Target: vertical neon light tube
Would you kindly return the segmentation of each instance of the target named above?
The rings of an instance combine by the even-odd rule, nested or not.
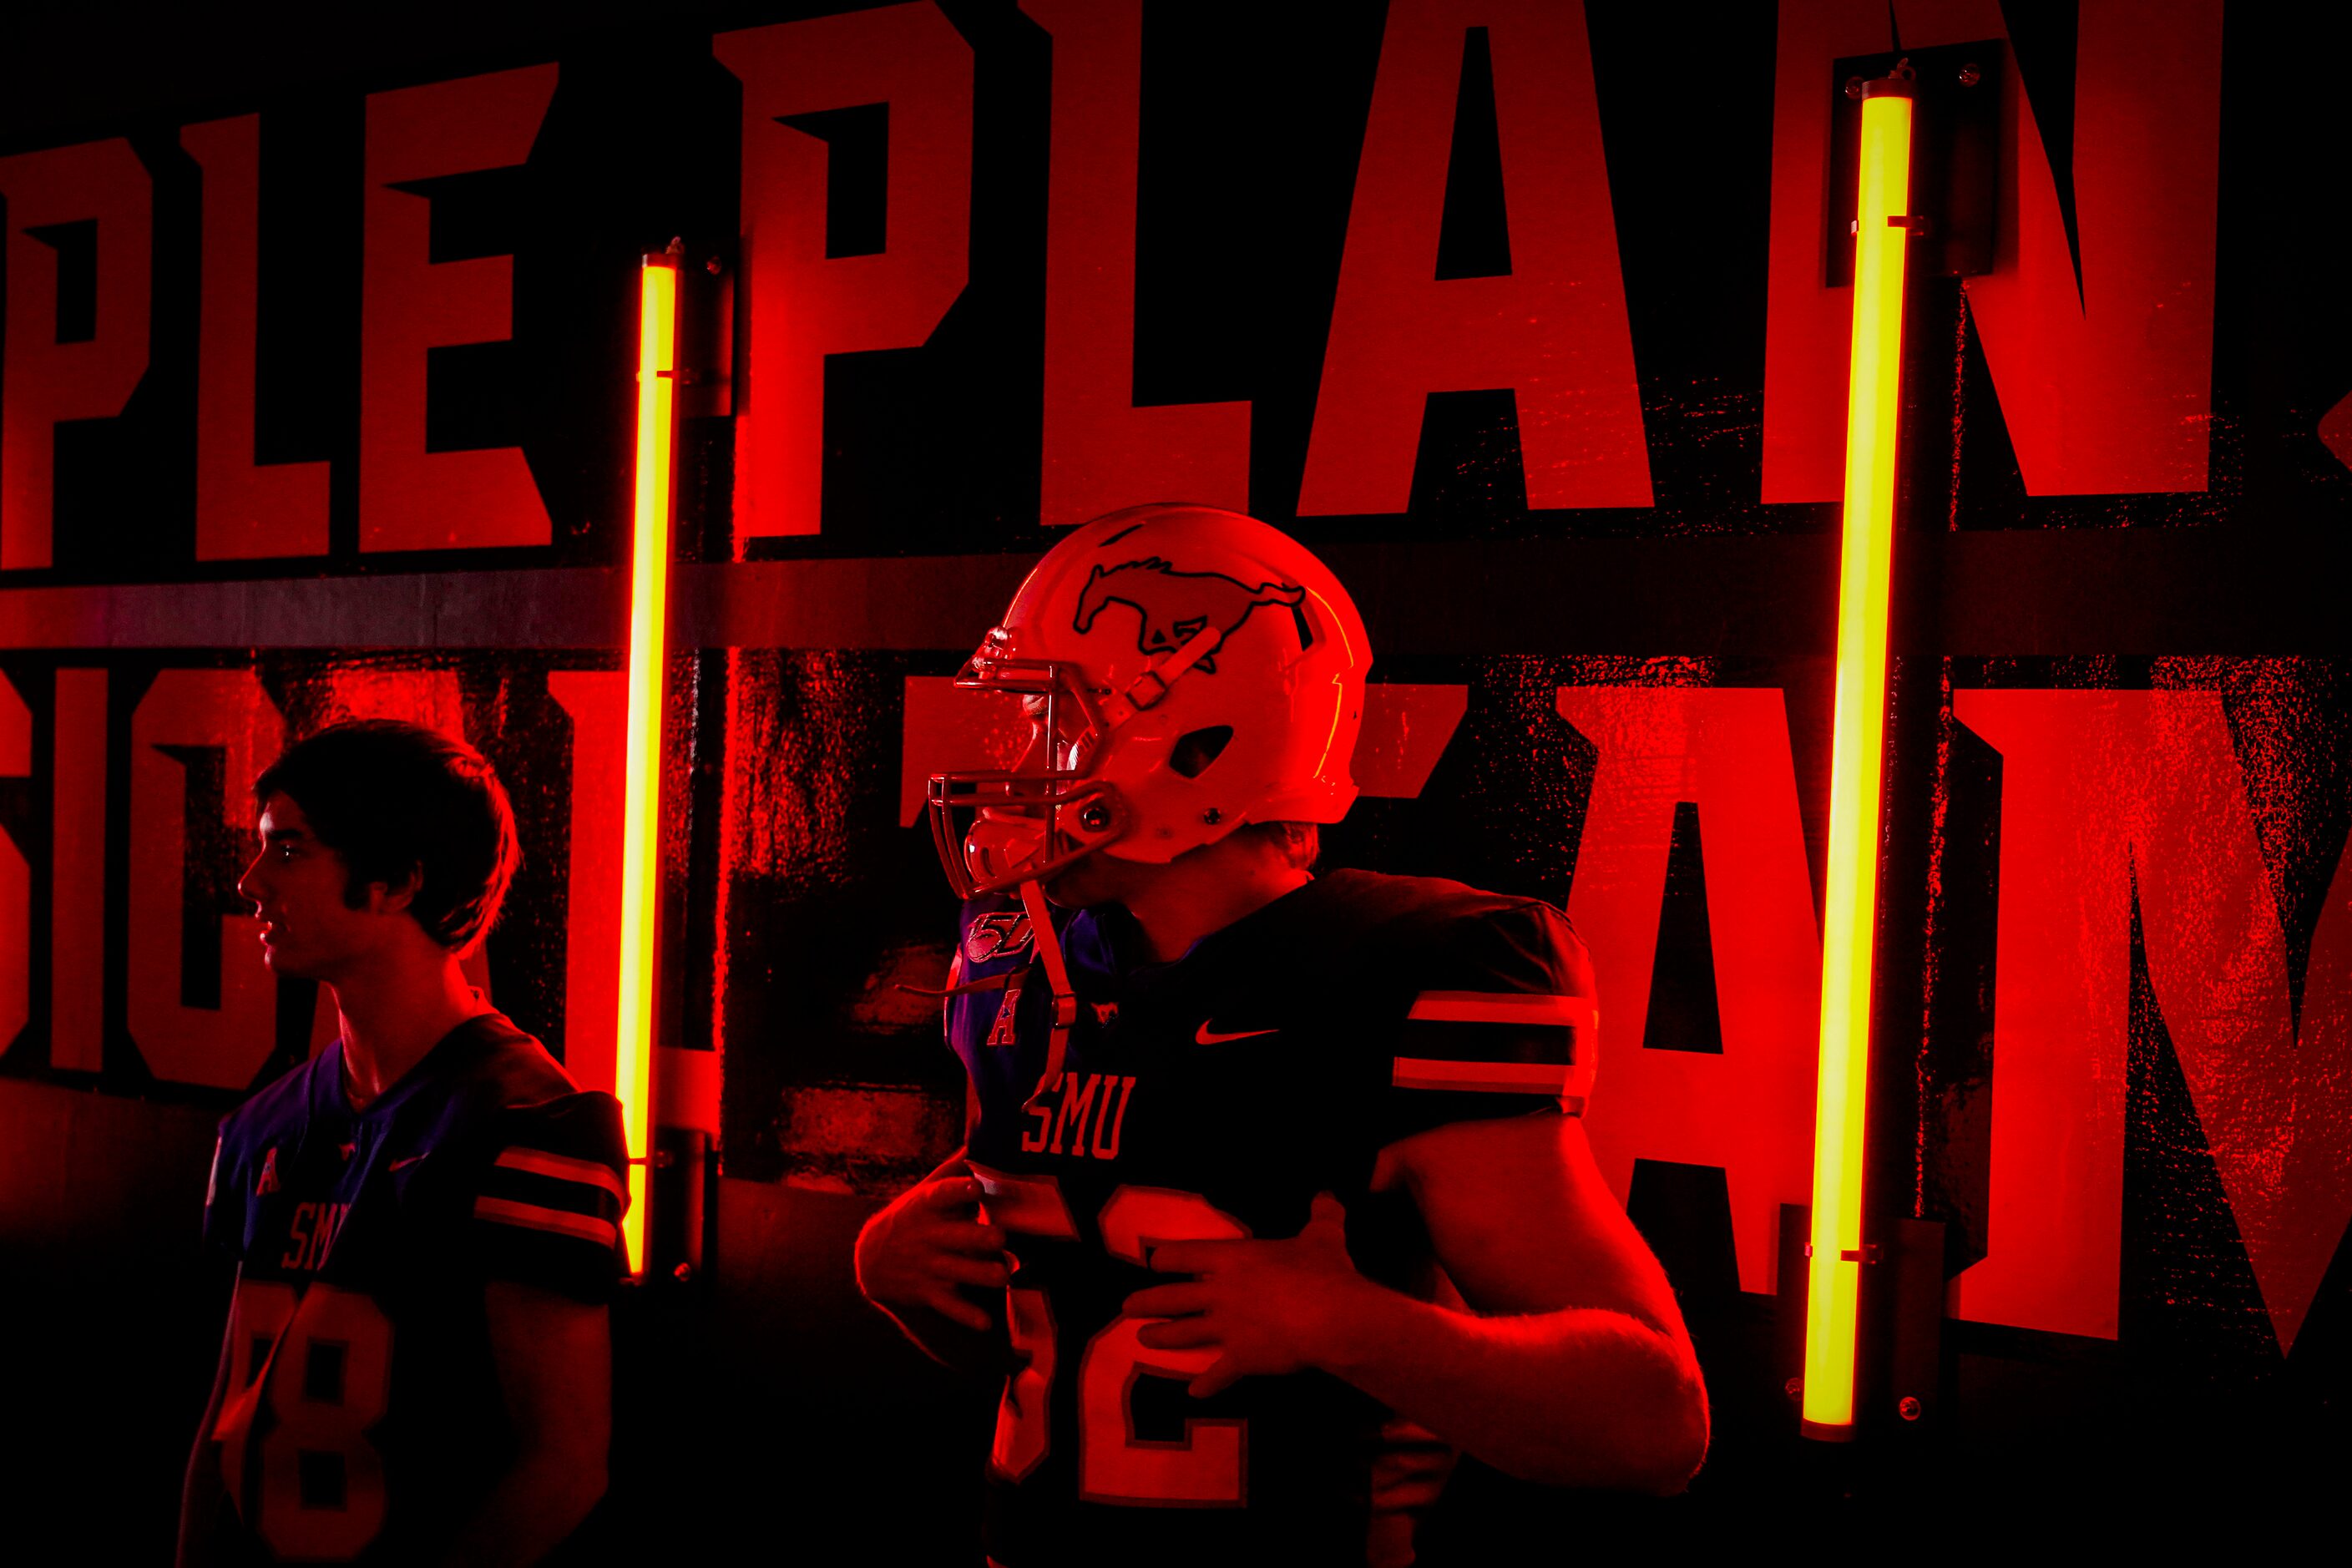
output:
[[[657,934],[660,750],[666,668],[667,566],[670,553],[677,269],[669,256],[647,256],[642,268],[627,694],[625,776],[614,1091],[620,1100],[630,1162],[627,1206],[621,1230],[632,1275],[643,1272],[650,1123],[649,1100]]]
[[[1906,82],[1891,79],[1866,84],[1863,100],[1829,828],[1823,924],[1822,984],[1801,1428],[1810,1436],[1837,1441],[1853,1434],[1857,1301],[1862,1254],[1862,1194],[1894,513],[1913,105]]]

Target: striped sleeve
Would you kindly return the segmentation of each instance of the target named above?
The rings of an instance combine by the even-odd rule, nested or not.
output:
[[[1391,1067],[1392,1088],[1461,1093],[1537,1094],[1556,1099],[1570,1114],[1580,1114],[1591,1088],[1598,1026],[1597,1009],[1591,997],[1532,992],[1429,990],[1419,993],[1412,1003]]]
[[[1587,957],[1563,916],[1547,905],[1529,902],[1464,921],[1423,972],[1424,985],[1411,994],[1388,1061],[1383,1131],[1387,1142],[1451,1121],[1491,1119],[1550,1109],[1580,1115],[1591,1090],[1597,1061],[1599,1017]]]
[[[508,1111],[499,1146],[485,1166],[471,1202],[472,1228],[486,1276],[542,1286],[588,1302],[607,1300],[625,1270],[618,1224],[628,1201],[626,1160],[617,1102],[604,1093],[579,1093]]]

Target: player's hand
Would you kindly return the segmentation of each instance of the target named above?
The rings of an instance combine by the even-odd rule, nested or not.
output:
[[[981,1219],[982,1183],[968,1174],[935,1175],[908,1191],[867,1222],[857,1238],[854,1257],[856,1282],[866,1298],[896,1318],[911,1309],[924,1309],[974,1331],[988,1332],[996,1321],[991,1312],[963,1293],[966,1288],[1002,1291],[1010,1271],[1003,1230]]]
[[[1414,1538],[1420,1520],[1435,1502],[1455,1467],[1460,1453],[1424,1427],[1393,1415],[1382,1426],[1371,1467],[1370,1514],[1367,1542],[1367,1568],[1410,1568],[1416,1560]]]
[[[1459,1451],[1427,1429],[1402,1417],[1392,1415],[1381,1428],[1381,1444],[1371,1467],[1371,1503],[1376,1513],[1391,1511],[1418,1513],[1433,1505],[1459,1460]]]
[[[1288,1373],[1311,1365],[1314,1347],[1328,1341],[1329,1327],[1360,1292],[1374,1289],[1355,1268],[1346,1249],[1343,1206],[1328,1192],[1315,1198],[1308,1223],[1298,1235],[1288,1239],[1166,1242],[1150,1248],[1150,1266],[1155,1272],[1195,1276],[1187,1281],[1151,1287],[1130,1295],[1124,1306],[1126,1316],[1169,1320],[1140,1328],[1137,1340],[1149,1349],[1211,1352],[1215,1359],[1187,1385],[1192,1397],[1206,1398],[1244,1376]]]

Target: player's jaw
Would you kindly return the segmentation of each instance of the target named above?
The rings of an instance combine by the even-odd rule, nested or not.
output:
[[[274,973],[294,978],[326,979],[332,963],[322,962],[322,955],[315,951],[316,942],[306,942],[301,922],[282,907],[257,910],[257,935],[264,963]]]
[[[1117,900],[1115,871],[1106,871],[1100,844],[1089,849],[1055,824],[1055,810],[1044,803],[1024,802],[982,807],[964,840],[965,863],[977,880],[1004,885],[999,879],[1039,881],[1054,902],[1073,909]]]
[[[314,920],[309,909],[266,903],[254,910],[263,961],[273,973],[289,977],[331,981],[350,954],[350,943],[337,940],[331,922]]]
[[[265,962],[274,973],[330,983],[356,967],[364,966],[385,936],[386,917],[349,907],[345,900],[342,865],[336,863],[331,879],[319,878],[319,885],[271,889],[271,896],[257,900],[257,934]]]
[[[1041,885],[1050,901],[1064,908],[1085,909],[1125,901],[1134,877],[1130,865],[1097,850],[1080,857],[1063,868],[1042,879]]]

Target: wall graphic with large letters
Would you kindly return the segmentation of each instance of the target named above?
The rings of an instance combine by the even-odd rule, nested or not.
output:
[[[1326,835],[1326,863],[1458,879],[1558,901],[1590,943],[1602,994],[1592,1148],[1729,1369],[1765,1360],[1745,1321],[1778,1290],[1781,1206],[1808,1199],[1847,315],[1826,173],[1840,59],[1962,45],[2000,59],[1999,233],[1990,272],[1912,285],[1869,1179],[1874,1214],[1944,1222],[1948,1312],[1965,1354],[2093,1358],[2118,1380],[2340,1398],[2352,1354],[2352,672],[2335,549],[2352,522],[2352,314],[2322,219],[2340,130],[2295,82],[2330,50],[2271,16],[2212,1],[1824,0],[1738,12],[1530,0],[1405,0],[1354,8],[919,0],[824,16],[754,6],[719,28],[626,26],[418,73],[356,78],[0,142],[0,1078],[224,1110],[332,1037],[317,986],[268,974],[233,885],[253,834],[252,776],[284,742],[341,718],[394,713],[461,734],[495,761],[517,800],[526,865],[476,980],[591,1085],[612,1079],[635,274],[677,237],[688,283],[663,837],[662,1079],[736,1181],[870,1200],[953,1146],[963,1089],[936,1027],[953,916],[919,811],[923,778],[1017,743],[960,703],[950,679],[1035,556],[1087,515],[1158,498],[1246,507],[1324,552],[1363,605],[1377,654],[1353,816]]]

